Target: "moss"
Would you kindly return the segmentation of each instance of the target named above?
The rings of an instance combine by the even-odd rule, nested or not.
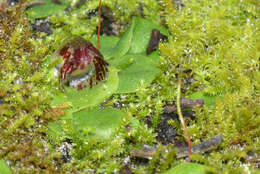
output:
[[[208,138],[219,133],[223,134],[224,142],[219,152],[214,152],[208,155],[193,156],[192,160],[213,166],[222,172],[231,173],[236,173],[245,172],[244,161],[251,150],[259,154],[259,149],[255,146],[258,142],[257,138],[260,134],[259,123],[259,91],[257,83],[259,83],[258,75],[259,73],[259,27],[259,8],[255,5],[256,1],[226,1],[210,2],[201,0],[199,1],[184,1],[186,7],[181,10],[175,10],[169,0],[164,0],[166,16],[166,21],[171,32],[172,36],[167,44],[161,44],[160,49],[162,52],[165,69],[170,74],[180,67],[182,72],[190,72],[185,74],[184,78],[191,78],[195,81],[186,87],[186,95],[201,90],[205,92],[209,95],[216,95],[225,94],[224,100],[217,100],[215,107],[211,108],[196,109],[196,121],[189,124],[188,130],[195,145],[202,139]],[[254,164],[247,163],[252,168]]]
[[[1,56],[0,59],[0,90],[2,103],[0,105],[0,137],[1,141],[0,146],[0,158],[8,160],[14,173],[36,173],[40,171],[52,172],[56,171],[55,165],[46,159],[52,150],[46,147],[47,142],[44,134],[46,131],[46,123],[50,120],[50,116],[46,111],[50,108],[49,104],[51,101],[50,93],[48,87],[51,80],[42,73],[42,61],[48,50],[48,43],[42,40],[36,40],[40,36],[32,33],[30,26],[23,13],[24,1],[18,7],[8,9],[4,12],[1,12],[0,37],[1,42],[0,47]]]
[[[108,138],[100,140],[93,136],[89,136],[93,130],[87,128],[80,130],[69,120],[65,120],[62,124],[62,128],[64,132],[64,136],[68,140],[73,144],[73,148],[70,152],[71,160],[69,164],[65,164],[61,166],[61,171],[70,173],[74,172],[83,173],[94,171],[97,173],[119,173],[123,167],[123,160],[130,154],[130,150],[134,148],[139,147],[143,144],[152,144],[155,142],[154,135],[151,131],[145,124],[141,123],[136,119],[135,120],[129,112],[124,117],[120,125]]]

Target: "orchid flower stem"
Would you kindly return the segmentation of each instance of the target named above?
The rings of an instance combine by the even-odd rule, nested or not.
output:
[[[98,15],[98,33],[97,38],[98,36],[97,41],[97,43],[96,48],[99,49],[100,35],[101,21],[101,0],[99,0]]]
[[[180,101],[181,99],[181,74],[179,74],[178,80],[177,95],[177,111],[179,118],[180,121],[182,125],[184,132],[185,137],[188,144],[188,161],[190,161],[190,156],[192,152],[191,149],[191,143],[190,138],[188,134],[187,128],[182,114]]]

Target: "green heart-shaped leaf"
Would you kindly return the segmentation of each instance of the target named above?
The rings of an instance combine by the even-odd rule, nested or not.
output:
[[[65,90],[64,94],[67,98],[68,101],[72,103],[73,111],[77,111],[84,108],[96,106],[97,105],[104,101],[104,100],[110,96],[117,90],[119,81],[118,75],[118,71],[116,68],[110,67],[109,68],[109,72],[106,80],[102,82],[101,81],[98,85],[94,85],[91,89],[88,87],[81,90],[78,90],[74,88],[67,87]]]
[[[109,107],[104,109],[100,109],[99,107],[96,107],[90,110],[82,110],[73,114],[73,118],[75,123],[78,127],[80,129],[87,127],[89,127],[95,130],[95,132],[93,132],[93,136],[94,136],[98,139],[103,139],[108,138],[113,131],[113,130],[119,126],[120,121],[122,118],[124,114],[121,110]]]
[[[91,132],[90,136],[99,140],[105,139],[109,137],[113,130],[119,126],[120,122],[120,121],[123,117],[124,113],[121,110],[109,107],[104,109],[102,109],[98,107],[94,107],[94,108],[86,110],[82,110],[77,112],[71,113],[73,112],[68,111],[68,113],[65,117],[61,117],[61,120],[58,122],[53,122],[49,123],[48,127],[48,131],[47,134],[50,140],[54,142],[59,142],[63,140],[64,139],[63,135],[65,135],[61,125],[61,121],[66,120],[72,120],[69,122],[73,124],[73,125],[77,130],[78,131],[82,130],[86,128],[90,128],[94,132]]]
[[[125,66],[119,73],[119,86],[117,92],[118,93],[126,93],[135,92],[135,90],[139,87],[141,80],[145,80],[145,83],[149,84],[154,80],[156,76],[160,71],[159,67],[158,69],[155,59],[159,59],[159,55],[156,56],[155,57],[153,53],[151,56],[147,56],[139,54],[137,55],[126,55],[122,58],[121,62],[133,62]],[[123,64],[118,63],[117,67]],[[115,62],[112,63],[115,64]],[[133,61],[130,60],[132,59]]]

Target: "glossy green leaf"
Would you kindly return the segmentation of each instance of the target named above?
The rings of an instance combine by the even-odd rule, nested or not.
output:
[[[119,126],[120,122],[123,117],[124,113],[121,110],[109,107],[104,109],[102,109],[99,107],[95,107],[87,110],[86,109],[76,112],[73,113],[69,111],[67,116],[63,117],[61,117],[61,120],[57,122],[53,122],[49,123],[48,127],[48,131],[47,134],[49,139],[54,142],[59,142],[63,140],[65,134],[63,128],[62,130],[61,122],[64,120],[70,120],[70,122],[74,128],[78,131],[85,131],[82,129],[86,129],[91,130],[91,132],[90,136],[95,139],[100,140],[108,138],[115,129]]]
[[[182,163],[176,166],[177,167],[172,168],[163,174],[209,174],[209,172],[207,172],[206,167],[202,165],[194,163]]]
[[[124,69],[122,69],[119,73],[119,86],[117,92],[118,93],[126,93],[135,92],[135,91],[139,86],[142,79],[145,83],[149,84],[154,80],[156,76],[160,71],[159,67],[158,69],[155,59],[159,59],[159,55],[157,56],[151,55],[153,56],[147,56],[139,54],[137,55],[126,55],[122,58],[121,63],[129,62],[129,65],[126,65]],[[117,66],[123,65],[119,63],[118,62]],[[115,64],[117,63],[113,62],[111,63]],[[130,60],[133,59],[133,61]]]
[[[25,11],[28,15],[28,17],[34,19],[47,17],[51,15],[56,14],[61,11],[65,9],[68,5],[64,0],[58,0],[62,3],[61,4],[57,4],[55,3],[51,0],[44,0],[42,1],[47,3],[46,4],[34,6]]]
[[[84,108],[96,106],[102,102],[107,98],[113,94],[117,90],[119,81],[118,75],[118,71],[115,67],[110,67],[109,70],[108,77],[107,75],[107,80],[104,81],[99,83],[98,85],[94,85],[91,90],[89,87],[85,88],[82,90],[78,90],[74,88],[67,87],[64,93],[67,97],[68,101],[72,103],[73,111],[77,111]]]
[[[12,174],[11,170],[7,164],[6,164],[4,160],[0,160],[0,174]]]
[[[73,119],[75,123],[78,127],[80,129],[84,128],[89,127],[92,129],[94,129],[93,136],[98,139],[102,139],[107,138],[110,136],[114,129],[118,127],[121,120],[124,114],[121,110],[109,107],[110,108],[100,109],[100,107],[96,107],[90,110],[82,110],[73,114]]]

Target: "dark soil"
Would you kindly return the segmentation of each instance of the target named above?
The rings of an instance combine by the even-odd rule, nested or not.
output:
[[[111,10],[107,7],[106,6],[102,6],[101,11],[101,27],[102,25],[101,30],[101,35],[114,36],[118,36],[121,28],[119,23],[115,21],[112,15],[112,14]]]
[[[161,119],[159,124],[158,125],[156,130],[157,136],[156,138],[158,142],[163,143],[161,144],[166,145],[172,143],[178,146],[182,146],[187,144],[185,142],[184,144],[178,140],[179,135],[177,133],[176,129],[171,126],[168,122],[170,120],[178,121],[178,117],[177,113],[164,113],[161,115]],[[194,119],[194,113],[190,111],[185,111],[187,112],[183,112],[183,116],[187,118]]]
[[[53,32],[50,27],[50,24],[48,19],[36,19],[34,23],[32,25],[34,31],[37,32],[43,32],[47,34],[47,35],[51,35]]]

